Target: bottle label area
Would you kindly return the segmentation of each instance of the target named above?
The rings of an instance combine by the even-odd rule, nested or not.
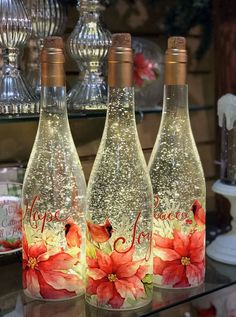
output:
[[[189,210],[183,211],[164,211],[159,209],[159,200],[157,195],[155,195],[154,220],[154,231],[153,235],[154,245],[153,249],[154,261],[154,283],[159,286],[175,288],[180,288],[196,286],[200,284],[204,281],[205,269],[205,211],[198,200],[195,200]]]
[[[109,309],[129,309],[142,306],[152,298],[152,239],[152,233],[153,232],[140,229],[141,212],[139,212],[131,227],[127,224],[121,222],[119,232],[114,231],[112,224],[108,218],[105,220],[104,224],[100,225],[87,221],[87,278],[86,297],[88,302],[93,305]],[[127,226],[129,228],[127,233]]]
[[[54,300],[71,298],[79,295],[84,292],[83,269],[84,264],[82,260],[83,256],[82,239],[82,231],[76,223],[73,218],[59,210],[51,211],[46,211],[40,208],[40,196],[35,196],[32,201],[25,204],[23,210],[23,237],[22,242],[23,264],[23,288],[28,296],[40,299],[47,299]]]

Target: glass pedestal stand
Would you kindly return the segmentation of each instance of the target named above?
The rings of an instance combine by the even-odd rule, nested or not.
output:
[[[218,236],[207,248],[206,252],[209,257],[217,261],[222,262],[228,264],[236,265],[236,186],[232,185],[228,185],[223,183],[219,180],[214,183],[213,188],[212,188],[214,192],[222,195],[229,200],[231,204],[231,208],[230,212],[233,219],[231,223],[232,227],[231,231],[225,234]]]

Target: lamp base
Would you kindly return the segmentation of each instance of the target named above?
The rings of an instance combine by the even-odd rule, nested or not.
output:
[[[218,236],[208,247],[207,246],[206,252],[208,256],[214,260],[224,263],[234,265],[236,265],[236,235],[229,233]]]
[[[228,264],[236,265],[236,186],[229,185],[222,183],[218,180],[213,186],[213,191],[226,197],[230,201],[231,205],[231,214],[233,218],[232,223],[232,230],[226,234],[220,235],[207,247],[206,252],[209,257],[217,261]]]

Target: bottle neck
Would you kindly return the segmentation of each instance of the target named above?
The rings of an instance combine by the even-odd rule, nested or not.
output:
[[[113,46],[109,49],[108,58],[108,84],[109,88],[108,99],[108,104],[107,123],[113,121],[117,123],[113,125],[119,127],[119,132],[125,132],[125,127],[131,126],[135,125],[134,99],[133,76],[133,56],[132,51],[130,47],[119,47]]]
[[[41,113],[60,114],[64,114],[67,119],[66,95],[66,87],[64,86],[58,87],[54,87],[42,86],[41,91]]]
[[[108,102],[107,119],[107,123],[113,124],[111,123],[116,122],[116,126],[131,125],[135,124],[134,93],[134,88],[132,87],[116,88],[118,87],[109,87],[108,92]]]
[[[177,115],[179,113],[188,115],[188,85],[165,85],[164,88],[163,110],[163,113],[167,114],[169,112],[174,113]]]
[[[65,74],[64,67],[64,55],[62,49],[56,48],[43,48],[41,55],[41,86],[42,84],[41,93],[41,111],[46,113],[55,114],[64,114],[67,118],[66,99]],[[47,118],[50,119],[50,116]]]

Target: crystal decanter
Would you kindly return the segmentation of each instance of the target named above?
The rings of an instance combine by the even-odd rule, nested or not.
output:
[[[32,27],[31,21],[28,17],[25,7],[22,0],[0,0],[0,45],[2,49],[3,57],[3,62],[2,75],[0,79],[0,114],[12,114],[33,113],[37,111],[38,106],[38,102],[36,97],[33,93],[30,86],[23,77],[18,67],[18,60],[20,49],[31,35]]]
[[[41,74],[39,58],[40,52],[42,50],[44,37],[45,38],[49,36],[59,35],[63,34],[66,22],[66,10],[63,5],[62,0],[25,0],[25,4],[30,16],[32,22],[33,36],[30,42],[30,55],[27,62],[27,79],[30,80],[31,84],[37,95],[39,95],[41,90]]]
[[[91,110],[102,110],[106,109],[107,89],[106,84],[102,75],[102,66],[111,42],[110,32],[104,28],[100,20],[100,14],[103,9],[98,0],[80,0],[78,3],[78,9],[80,12],[80,17],[77,24],[68,41],[69,50],[72,57],[76,60],[83,75],[83,79],[78,81],[74,87],[68,92],[68,107],[70,111]]]

